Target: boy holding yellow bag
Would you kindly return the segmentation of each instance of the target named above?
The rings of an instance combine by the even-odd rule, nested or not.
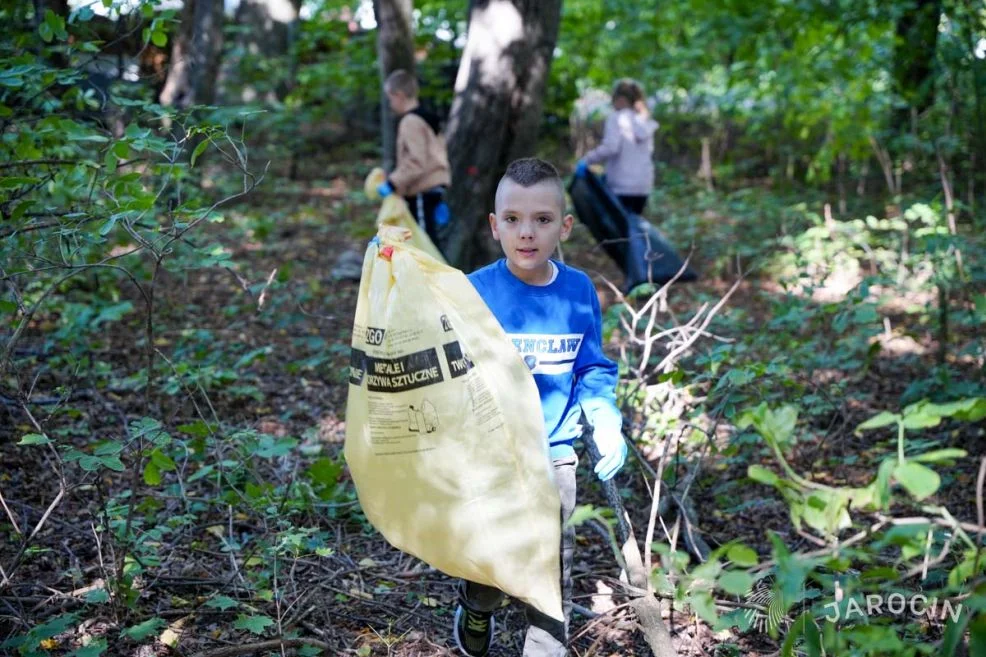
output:
[[[575,472],[577,461],[573,443],[581,433],[580,419],[583,413],[594,428],[593,437],[601,457],[594,471],[601,481],[609,480],[625,463],[627,448],[621,432],[622,418],[614,400],[618,366],[603,354],[601,343],[601,311],[594,286],[583,272],[551,259],[559,243],[570,235],[574,217],[565,213],[565,197],[558,171],[549,163],[532,157],[511,162],[497,188],[494,212],[488,217],[493,236],[500,243],[506,257],[469,275],[469,279],[501,325],[531,371],[538,389],[555,477],[561,501],[561,585],[564,621],[556,620],[528,606],[529,627],[524,647],[523,657],[562,657],[566,656],[567,628],[572,606],[571,570],[575,539],[574,527],[564,527],[574,509],[576,499]],[[460,603],[455,615],[454,637],[461,652],[470,657],[486,657],[494,638],[493,612],[500,607],[504,594],[495,588],[462,579],[459,589]]]
[[[375,189],[382,198],[395,193],[404,197],[413,216],[436,246],[440,246],[439,230],[449,222],[449,210],[445,200],[445,192],[450,182],[450,172],[445,141],[437,116],[421,107],[418,98],[418,85],[414,75],[404,70],[396,70],[389,75],[383,86],[391,108],[399,118],[395,152],[397,165]]]

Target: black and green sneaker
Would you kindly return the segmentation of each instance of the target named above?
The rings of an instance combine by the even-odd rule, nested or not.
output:
[[[486,657],[492,647],[495,626],[495,622],[491,613],[474,612],[460,605],[455,612],[453,632],[457,646],[462,653],[468,657]]]

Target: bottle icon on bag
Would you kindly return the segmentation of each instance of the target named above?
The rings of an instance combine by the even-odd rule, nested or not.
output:
[[[433,433],[439,426],[437,410],[430,401],[425,400],[419,409],[413,405],[409,405],[408,416],[408,423],[409,431],[419,433]]]
[[[420,424],[418,418],[419,411],[417,411],[414,405],[409,405],[408,416],[408,424],[410,432],[420,432]]]
[[[431,433],[437,430],[439,424],[437,411],[433,404],[429,401],[425,400],[422,406],[422,418],[426,433]]]

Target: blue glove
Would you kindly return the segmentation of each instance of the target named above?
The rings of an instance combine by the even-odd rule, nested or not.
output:
[[[449,222],[450,216],[449,206],[443,201],[435,208],[434,217],[436,225],[443,226]]]
[[[377,191],[379,195],[383,198],[385,198],[394,192],[394,190],[390,183],[385,181],[377,187]]]
[[[600,454],[600,458],[594,469],[595,473],[600,481],[607,481],[617,474],[625,463],[628,450],[626,442],[619,431],[610,430],[593,433],[593,439]]]
[[[584,160],[579,160],[576,165],[575,172],[575,176],[580,178],[585,176],[588,170],[588,166]]]

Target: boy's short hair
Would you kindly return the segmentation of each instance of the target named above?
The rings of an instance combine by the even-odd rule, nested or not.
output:
[[[612,94],[612,99],[614,100],[619,97],[626,99],[631,105],[644,99],[644,95],[642,87],[637,81],[629,78],[624,78],[617,81],[614,86]]]
[[[543,159],[533,158],[523,158],[515,160],[509,164],[497,187],[496,200],[499,201],[500,191],[504,182],[508,180],[521,186],[527,188],[546,181],[557,189],[559,198],[560,212],[564,214],[565,206],[564,186],[556,167]]]
[[[403,69],[396,69],[386,79],[384,85],[385,92],[392,93],[399,92],[408,98],[417,98],[419,92],[418,83],[415,76],[409,72]]]

